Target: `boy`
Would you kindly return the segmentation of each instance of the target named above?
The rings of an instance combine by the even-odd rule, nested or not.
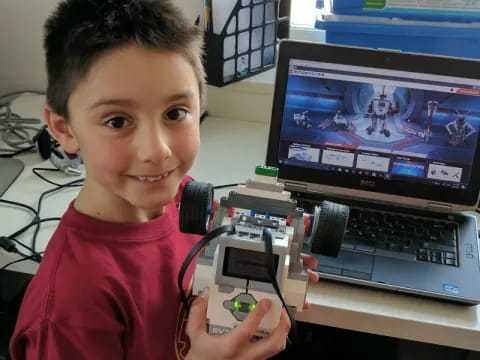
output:
[[[270,306],[269,302],[262,301],[243,324],[229,335],[211,336],[206,331],[207,291],[194,301],[186,330],[190,338],[190,347],[184,335],[185,323],[175,280],[183,260],[200,237],[179,233],[177,204],[199,146],[199,112],[204,93],[201,30],[190,24],[168,0],[64,0],[47,22],[45,41],[48,77],[47,103],[43,112],[48,127],[65,151],[73,153],[81,152],[86,171],[85,182],[78,196],[70,205],[48,245],[42,263],[25,296],[10,347],[14,360],[97,359],[262,359],[272,356],[283,349],[290,324],[285,314],[270,337],[254,343],[249,340]],[[187,287],[192,274],[191,269],[183,286]]]

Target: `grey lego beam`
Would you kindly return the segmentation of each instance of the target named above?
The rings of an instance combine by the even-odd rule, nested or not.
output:
[[[297,207],[296,201],[292,200],[288,202],[282,200],[272,199],[240,194],[233,192],[231,192],[228,198],[222,198],[220,204],[223,207],[234,207],[254,210],[258,212],[266,212],[277,215],[299,217],[303,216],[303,209]]]

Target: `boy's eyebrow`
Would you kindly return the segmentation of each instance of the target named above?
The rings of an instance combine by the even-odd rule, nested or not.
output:
[[[101,106],[110,105],[114,105],[133,106],[137,104],[137,102],[131,99],[125,98],[126,99],[118,98],[101,98],[90,106],[88,110],[91,110]],[[183,92],[171,95],[167,97],[166,102],[168,103],[185,99],[194,98],[195,95],[193,91],[188,90]]]

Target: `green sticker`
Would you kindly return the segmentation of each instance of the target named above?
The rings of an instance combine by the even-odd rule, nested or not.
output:
[[[386,0],[365,0],[364,3],[364,9],[385,9],[386,4]]]

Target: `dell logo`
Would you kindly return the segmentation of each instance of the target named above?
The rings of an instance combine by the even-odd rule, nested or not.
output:
[[[372,187],[370,188],[376,187],[376,181],[370,180],[360,180],[360,186],[367,187]]]

